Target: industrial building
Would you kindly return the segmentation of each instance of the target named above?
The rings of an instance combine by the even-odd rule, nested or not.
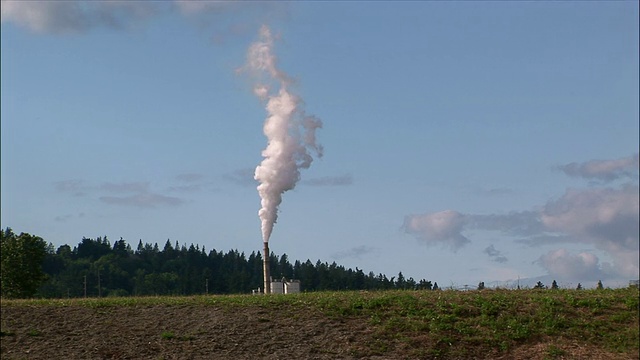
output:
[[[271,294],[285,294],[300,293],[300,280],[288,280],[284,278],[280,280],[272,280],[270,284]]]

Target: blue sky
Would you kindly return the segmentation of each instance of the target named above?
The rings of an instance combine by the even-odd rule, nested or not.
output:
[[[625,286],[628,280],[638,278],[638,179],[639,115],[638,2],[125,2],[3,2],[1,38],[1,226],[41,236],[55,245],[76,244],[85,236],[164,244],[167,239],[217,250],[239,249],[247,254],[261,250],[260,200],[253,175],[268,141],[262,131],[267,115],[266,102],[252,93],[257,80],[246,70],[250,45],[262,41],[258,32],[264,26],[271,30],[277,69],[287,76],[287,89],[300,98],[299,108],[323,121],[316,134],[325,151],[301,175],[295,189],[285,192],[270,242],[271,250],[297,260],[318,259],[368,271],[437,281],[441,287],[485,284],[514,284],[517,279],[557,279],[561,286],[591,285],[601,278],[608,286]]]

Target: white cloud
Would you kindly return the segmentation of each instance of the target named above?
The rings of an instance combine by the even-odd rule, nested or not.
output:
[[[204,13],[215,13],[224,12],[230,9],[235,8],[241,4],[240,2],[228,1],[205,1],[183,0],[175,0],[174,3],[181,13],[185,15],[196,15]]]
[[[639,191],[636,185],[626,185],[619,189],[604,188],[581,190],[569,190],[558,200],[548,203],[541,215],[541,220],[548,229],[568,235],[576,241],[595,245],[599,249],[603,250],[610,254],[614,260],[613,268],[621,276],[637,278],[639,271],[639,239],[640,235],[639,206]]]
[[[403,227],[405,232],[429,243],[443,242],[451,245],[452,250],[457,250],[471,241],[462,233],[466,230],[477,229],[496,231],[520,238],[544,234],[545,230],[539,218],[539,214],[533,211],[513,212],[505,215],[495,214],[484,215],[470,214],[464,214],[451,210],[417,215],[406,216]],[[507,260],[503,257],[499,261]]]
[[[215,44],[221,44],[231,39],[235,39],[241,36],[247,36],[254,33],[258,24],[268,23],[279,18],[286,18],[288,14],[286,2],[270,1],[209,1],[187,0],[175,0],[172,4],[171,8],[200,29],[207,29],[212,32],[211,41]]]
[[[437,244],[448,245],[454,252],[471,241],[461,234],[465,223],[465,216],[456,211],[446,210],[441,212],[418,215],[412,215],[405,217],[403,228],[405,232],[411,234],[430,245]]]
[[[639,192],[637,186],[627,185],[619,189],[601,188],[582,190],[569,190],[558,200],[549,202],[541,213],[540,218],[545,227],[554,231],[558,231],[587,239],[591,242],[598,242],[606,248],[625,250],[638,249],[638,240]]]
[[[96,27],[105,27],[117,29],[129,28],[140,21],[150,17],[159,11],[157,3],[149,2],[135,1],[20,1],[2,0],[2,22],[11,22],[17,25],[28,28],[34,32],[59,34],[64,33],[77,33],[84,32]]]
[[[639,204],[640,192],[637,184],[625,184],[618,187],[598,187],[583,189],[569,189],[560,198],[548,201],[540,210],[532,211],[512,212],[505,215],[495,214],[484,215],[464,214],[451,210],[435,213],[406,216],[404,224],[405,231],[429,243],[440,243],[449,244],[454,251],[471,241],[462,232],[474,229],[497,231],[510,236],[517,242],[533,246],[566,243],[579,243],[593,246],[611,256],[614,264],[602,264],[607,271],[623,278],[637,278],[639,273],[640,221]],[[560,251],[548,254],[540,260],[540,264],[553,274],[569,276],[589,272],[594,274],[598,259],[587,253],[581,253],[576,257]],[[638,156],[610,161],[596,161],[570,167],[587,178],[614,179],[629,175],[630,169],[637,169]],[[502,260],[501,255],[492,245],[483,251],[494,261]]]
[[[142,1],[120,0],[91,1],[83,0],[28,0],[2,0],[2,23],[11,23],[39,34],[82,34],[98,28],[126,30],[142,26],[154,18],[167,14],[175,14],[201,30],[209,31],[211,40],[215,44],[220,44],[232,39],[253,34],[258,24],[267,23],[276,19],[286,19],[288,15],[288,3],[282,2],[173,0],[175,1]]]
[[[555,277],[559,280],[571,279],[592,280],[596,280],[604,278],[600,267],[598,257],[592,253],[582,252],[576,255],[572,255],[565,249],[558,249],[541,256],[538,261],[548,272],[553,277]]]
[[[579,177],[587,179],[594,179],[606,181],[610,181],[622,178],[627,178],[637,176],[638,170],[640,166],[640,162],[639,153],[631,156],[623,158],[611,160],[593,160],[582,163],[571,163],[557,167],[569,176],[575,177]]]

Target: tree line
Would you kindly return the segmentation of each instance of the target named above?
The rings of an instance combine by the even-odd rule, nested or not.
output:
[[[262,267],[263,261],[261,252],[254,252],[248,255],[237,250],[219,251],[214,249],[206,251],[204,246],[168,241],[161,247],[156,243],[152,244],[139,241],[134,248],[121,238],[112,244],[107,237],[83,238],[77,246],[62,245],[56,249],[52,243],[46,243],[42,238],[25,233],[17,234],[8,228],[0,231],[0,240],[2,253],[0,283],[2,296],[15,298],[34,297],[53,298],[76,297],[172,295],[219,294],[249,293],[263,286]],[[417,281],[412,278],[405,278],[401,272],[390,278],[383,274],[365,273],[361,268],[349,269],[337,264],[311,260],[290,262],[286,254],[278,255],[270,253],[270,270],[272,278],[300,279],[302,291],[412,289],[437,290],[438,284],[424,279]]]

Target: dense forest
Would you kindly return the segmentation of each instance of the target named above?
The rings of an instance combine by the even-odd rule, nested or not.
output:
[[[23,233],[17,235],[9,228],[1,230],[2,250],[2,295],[10,297],[38,297],[53,298],[76,297],[217,294],[250,293],[262,286],[262,253],[253,251],[247,258],[245,253],[232,250],[225,252],[213,249],[206,252],[204,246],[181,244],[169,240],[161,247],[157,244],[143,243],[141,239],[134,248],[121,238],[112,244],[106,237],[85,238],[76,246],[62,245],[57,248],[38,237]],[[383,274],[366,273],[360,269],[349,269],[337,264],[311,260],[290,262],[286,254],[278,255],[270,253],[270,269],[272,278],[277,279],[283,278],[301,280],[301,291],[341,290],[406,289],[437,289],[437,283],[425,280],[416,281],[412,278],[406,279],[401,272],[396,276],[389,278]],[[27,283],[27,292],[15,283]]]

